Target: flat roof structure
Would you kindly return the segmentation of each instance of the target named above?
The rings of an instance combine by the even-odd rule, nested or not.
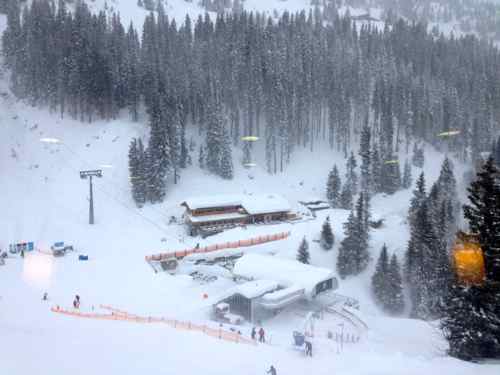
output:
[[[273,256],[269,256],[257,254],[246,254],[237,261],[234,267],[233,273],[238,276],[257,280],[261,279],[277,281],[280,286],[288,288],[293,286],[295,288],[304,289],[306,296],[311,297],[315,295],[315,290],[317,285],[331,279],[335,279],[333,272],[329,269],[317,267],[301,263],[295,260],[290,260]]]

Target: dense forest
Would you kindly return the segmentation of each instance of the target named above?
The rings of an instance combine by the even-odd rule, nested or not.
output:
[[[68,12],[64,1],[37,0],[23,9],[13,0],[8,7],[8,27],[3,36],[5,64],[10,68],[13,92],[33,105],[46,107],[85,121],[116,118],[122,109],[128,109],[133,119],[137,119],[143,103],[149,115],[152,135],[150,141],[162,146],[153,160],[161,159],[164,171],[180,168],[185,126],[192,122],[207,139],[204,155],[210,170],[223,175],[220,158],[210,156],[232,145],[238,146],[243,135],[255,135],[264,139],[268,172],[273,173],[284,171],[295,149],[303,147],[314,151],[318,142],[324,142],[348,156],[353,145],[357,144],[363,126],[369,127],[373,144],[382,160],[394,160],[400,150],[408,152],[413,142],[426,141],[440,148],[445,147],[464,160],[475,158],[480,152],[492,149],[490,141],[498,128],[500,91],[500,54],[494,46],[470,36],[457,39],[429,34],[424,24],[393,21],[380,30],[368,25],[357,28],[349,16],[340,16],[334,3],[307,13],[285,13],[277,20],[258,13],[243,12],[219,15],[214,19],[206,15],[193,21],[187,17],[182,25],[168,18],[160,4],[157,12],[147,16],[141,34],[132,26],[123,26],[118,15],[92,14],[84,2],[77,1],[72,12]],[[450,130],[460,130],[460,137],[446,138],[437,135]]]

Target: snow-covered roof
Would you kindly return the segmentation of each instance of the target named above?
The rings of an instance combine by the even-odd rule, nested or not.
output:
[[[271,280],[275,280],[283,287],[289,287],[304,288],[307,294],[310,295],[318,283],[334,278],[334,274],[331,270],[304,264],[294,260],[285,259],[274,256],[270,256],[255,254],[246,254],[237,261],[234,268],[233,273],[238,276],[255,279]]]
[[[252,215],[265,213],[278,212],[287,212],[291,210],[291,207],[288,201],[283,197],[279,195],[271,194],[273,195],[268,195],[246,196],[243,202],[243,206],[248,213]]]
[[[251,299],[259,297],[265,294],[276,290],[279,286],[276,281],[268,280],[257,280],[248,282],[238,285],[231,289],[225,294],[226,298],[232,295],[236,294],[240,294],[246,298]]]
[[[248,213],[253,215],[262,213],[281,212],[286,212],[291,210],[291,207],[288,201],[282,196],[275,194],[250,195],[244,194],[234,195],[228,194],[230,195],[223,195],[201,196],[186,199],[182,204],[193,210],[222,207],[242,206]]]
[[[233,195],[229,194],[225,195],[220,194],[220,195],[203,196],[193,197],[186,199],[182,204],[188,207],[192,210],[204,209],[205,208],[223,207],[234,206],[238,206],[242,205],[242,199],[243,195]]]

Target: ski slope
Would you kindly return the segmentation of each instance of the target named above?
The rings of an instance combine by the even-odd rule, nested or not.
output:
[[[0,79],[0,110],[0,174],[2,182],[0,186],[0,248],[6,249],[10,243],[31,240],[44,252],[54,241],[64,241],[75,246],[76,252],[60,259],[38,252],[27,254],[25,258],[10,256],[0,270],[0,373],[9,375],[126,374],[263,374],[272,363],[280,374],[300,374],[313,371],[317,374],[410,374],[437,373],[498,375],[499,365],[480,365],[461,362],[443,355],[446,345],[435,326],[425,322],[385,316],[372,301],[369,286],[374,264],[359,277],[340,282],[339,293],[359,299],[362,313],[370,328],[357,344],[347,344],[342,348],[325,337],[326,331],[338,332],[341,320],[325,318],[314,344],[314,356],[311,360],[291,349],[292,331],[301,325],[303,314],[299,311],[286,311],[263,324],[270,344],[253,346],[224,342],[193,331],[181,331],[164,326],[124,322],[79,319],[50,312],[50,307],[57,305],[69,310],[75,293],[82,298],[81,311],[90,312],[102,303],[145,316],[163,316],[205,324],[213,324],[209,319],[210,301],[235,284],[225,277],[209,284],[201,284],[186,275],[155,274],[144,260],[145,255],[168,249],[178,249],[248,238],[261,235],[291,231],[291,237],[268,245],[279,256],[294,259],[299,242],[305,235],[309,241],[313,264],[333,269],[348,212],[343,210],[320,211],[316,219],[294,224],[258,226],[232,230],[203,241],[187,237],[182,226],[168,223],[170,216],[181,216],[179,203],[188,196],[228,193],[253,194],[281,193],[297,208],[299,200],[315,196],[323,198],[327,174],[335,161],[344,170],[343,157],[324,146],[316,151],[313,164],[309,150],[297,153],[287,173],[269,177],[260,166],[252,171],[253,179],[236,162],[235,180],[224,181],[193,166],[183,173],[179,185],[170,187],[165,203],[138,210],[131,201],[126,158],[131,137],[146,135],[145,119],[133,124],[126,116],[111,122],[82,123],[31,107],[15,100],[8,88],[7,73],[2,71]],[[401,191],[391,197],[377,196],[372,201],[373,214],[386,220],[384,228],[370,233],[372,254],[375,259],[383,243],[387,243],[389,250],[403,256],[408,234],[405,218],[411,191]],[[79,170],[103,168],[104,177],[94,182],[96,226],[88,226],[88,182],[79,178]],[[327,214],[331,218],[336,244],[332,251],[324,252],[315,241]],[[436,180],[442,156],[430,149],[425,170],[429,182]],[[42,143],[41,138],[58,138],[61,144]],[[78,262],[78,254],[89,255],[89,262]],[[240,327],[244,336],[248,337],[251,326]],[[0,15],[0,32],[5,26],[5,17]],[[49,301],[41,301],[44,292],[48,292]],[[189,129],[196,142],[196,131]]]

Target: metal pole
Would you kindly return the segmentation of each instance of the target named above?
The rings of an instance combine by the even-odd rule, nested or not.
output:
[[[90,174],[89,185],[90,190],[89,209],[89,224],[92,225],[94,224],[94,216],[93,197],[93,190],[92,181],[92,177]]]

